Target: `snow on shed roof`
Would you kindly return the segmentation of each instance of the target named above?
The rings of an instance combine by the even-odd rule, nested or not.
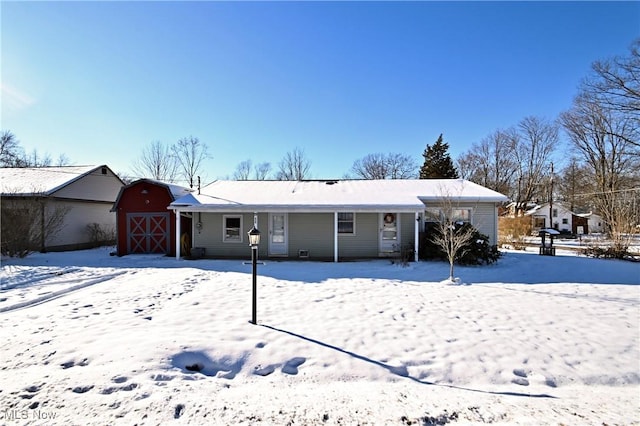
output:
[[[448,195],[456,201],[481,202],[502,202],[507,200],[506,196],[466,180],[437,179],[435,180],[321,180],[299,181],[216,181],[201,189],[200,194],[189,194],[172,202],[170,207],[188,210],[245,211],[262,210],[332,210],[337,208],[359,210],[373,210],[383,208],[392,208],[398,211],[418,211],[424,208],[424,202],[437,201]]]
[[[91,166],[71,166],[49,167],[27,168],[0,168],[0,192],[4,195],[28,196],[39,195],[50,195],[63,187],[68,185],[84,176],[89,174],[95,170],[106,166],[89,165]]]
[[[169,191],[173,200],[184,196],[188,194],[194,190],[182,186],[153,179],[146,178],[142,178],[134,181],[130,183],[125,186],[121,187],[115,202],[111,211],[117,211],[121,199],[124,192],[130,188],[141,183],[147,183],[158,186],[167,188]]]

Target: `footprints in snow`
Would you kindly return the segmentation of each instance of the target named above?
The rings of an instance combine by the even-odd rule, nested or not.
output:
[[[302,365],[307,359],[303,357],[294,357],[283,364],[281,369],[282,373],[292,375],[297,375],[299,371],[298,372],[298,367]],[[253,374],[261,376],[266,376],[272,374],[281,364],[273,364],[265,367],[261,367],[260,365],[256,366],[253,372]]]
[[[241,354],[239,357],[223,356],[219,358],[213,358],[203,351],[184,351],[171,357],[170,362],[173,367],[181,369],[185,374],[198,373],[206,376],[233,379],[241,371],[245,364],[248,357],[247,353]],[[299,372],[299,367],[308,360],[304,357],[294,357],[283,363],[270,364],[265,366],[257,365],[253,368],[252,373],[259,376],[267,376],[273,373],[280,367],[282,373],[289,375],[297,375]],[[266,343],[261,342],[254,346],[258,349],[266,347]],[[155,375],[155,381],[162,381],[163,375]]]
[[[553,387],[557,387],[556,380],[552,377],[546,377],[539,374],[536,374],[531,371],[527,371],[522,368],[517,368],[513,370],[514,377],[511,381],[512,383],[523,386],[530,386],[530,380],[542,381],[546,386]]]
[[[130,392],[139,387],[138,383],[129,383],[122,386],[111,386],[103,389],[99,392],[104,395],[108,395],[119,391],[123,391]],[[123,376],[117,376],[112,379],[112,383],[118,384],[122,384],[128,381],[128,378]]]

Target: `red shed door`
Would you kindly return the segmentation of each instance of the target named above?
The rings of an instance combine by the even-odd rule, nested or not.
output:
[[[129,254],[136,253],[170,253],[170,228],[169,224],[170,216],[168,212],[166,213],[131,213],[127,214],[127,250]]]

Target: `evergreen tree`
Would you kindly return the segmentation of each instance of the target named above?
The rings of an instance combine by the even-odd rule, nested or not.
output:
[[[428,145],[422,155],[425,159],[424,163],[420,170],[419,179],[458,179],[458,172],[454,165],[448,152],[449,146],[448,144],[443,142],[442,133],[433,146]]]

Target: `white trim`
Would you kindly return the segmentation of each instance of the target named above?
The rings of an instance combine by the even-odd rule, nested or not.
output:
[[[334,212],[334,262],[337,263],[338,261],[338,236],[339,238],[338,229],[338,211]]]
[[[418,262],[419,239],[420,215],[420,212],[415,212],[414,234],[414,262]]]
[[[176,260],[180,260],[180,248],[181,222],[181,214],[180,210],[175,210],[176,222],[175,227],[176,231],[175,240]]]
[[[244,240],[243,235],[244,237],[243,215],[235,214],[224,214],[222,221],[222,242],[225,243],[235,244],[239,243],[243,243]],[[226,220],[229,218],[237,218],[240,220],[239,233],[239,239],[227,239],[227,232]]]

